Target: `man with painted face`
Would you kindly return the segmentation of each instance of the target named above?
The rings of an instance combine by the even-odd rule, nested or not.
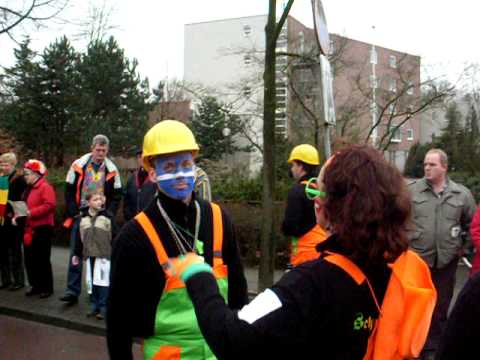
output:
[[[148,131],[144,138],[142,158],[149,177],[158,187],[156,198],[140,213],[123,227],[113,246],[110,291],[107,316],[107,342],[111,359],[132,359],[132,340],[139,337],[144,339],[144,359],[215,359],[199,330],[194,310],[183,283],[169,271],[169,259],[192,251],[204,257],[205,261],[213,267],[220,291],[232,309],[240,309],[247,301],[247,287],[233,230],[229,217],[218,205],[197,198],[194,193],[195,169],[195,157],[199,148],[192,133],[185,124],[174,120],[165,120],[157,124]]]

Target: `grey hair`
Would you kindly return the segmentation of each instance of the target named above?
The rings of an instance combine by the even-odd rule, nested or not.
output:
[[[442,149],[436,148],[434,148],[427,151],[426,155],[431,154],[438,154],[440,159],[440,163],[444,166],[448,166],[448,157],[446,153]]]
[[[108,137],[102,134],[98,134],[94,136],[92,140],[92,146],[100,145],[103,146],[109,146],[110,141],[109,141]]]
[[[0,161],[5,162],[7,162],[14,166],[18,165],[17,164],[17,159],[16,155],[12,152],[8,152],[1,155],[0,156]]]

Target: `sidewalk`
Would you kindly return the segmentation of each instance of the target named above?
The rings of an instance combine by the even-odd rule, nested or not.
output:
[[[46,299],[33,298],[24,296],[26,289],[16,291],[0,290],[0,314],[8,315],[17,317],[84,332],[101,335],[105,335],[105,322],[85,317],[89,311],[88,298],[85,292],[82,292],[78,303],[72,306],[68,306],[57,299],[64,294],[66,282],[67,266],[69,253],[68,248],[60,247],[53,247],[51,259],[53,268],[55,293],[50,297]],[[258,284],[258,268],[245,268],[249,291],[256,291]],[[464,266],[459,266],[457,273],[457,284],[455,290],[455,297],[462,288],[468,277],[468,269]],[[277,279],[282,275],[282,271],[277,271],[275,275]]]
[[[69,249],[64,247],[53,246],[52,251],[51,260],[53,269],[54,279],[54,294],[50,297],[46,299],[40,299],[37,297],[25,297],[26,288],[16,291],[0,290],[0,314],[8,315],[80,331],[100,335],[105,334],[105,322],[94,319],[85,316],[89,311],[88,297],[84,291],[84,283],[82,283],[82,293],[77,304],[69,307],[57,299],[63,295],[65,289]],[[248,268],[245,270],[249,291],[256,291],[258,284],[258,268]],[[278,271],[275,276],[279,278],[282,272]]]

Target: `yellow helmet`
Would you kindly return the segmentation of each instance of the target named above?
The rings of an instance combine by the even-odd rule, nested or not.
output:
[[[191,130],[182,122],[175,120],[163,120],[158,123],[148,130],[144,137],[143,146],[142,159],[144,166],[148,171],[151,167],[149,159],[154,156],[179,152],[186,151],[191,151],[194,156],[198,153],[199,147]]]
[[[301,161],[307,164],[314,165],[318,165],[320,164],[318,152],[314,146],[307,144],[302,144],[293,148],[291,152],[289,157],[288,162],[289,163],[293,162],[294,160]]]

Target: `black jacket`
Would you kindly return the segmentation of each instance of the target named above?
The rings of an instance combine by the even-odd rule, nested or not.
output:
[[[27,187],[25,180],[22,174],[18,171],[15,171],[10,174],[8,178],[9,182],[8,197],[8,201],[23,201],[23,195]],[[5,220],[4,226],[11,226],[11,220],[13,217],[13,209],[11,205],[7,204]],[[18,219],[21,221],[26,219]]]
[[[312,176],[310,175],[305,175],[289,191],[288,196],[284,219],[282,225],[282,231],[285,236],[301,237],[309,231],[316,225],[316,221],[313,201],[307,198],[305,192],[305,185],[300,182],[309,180]]]
[[[133,219],[124,225],[114,242],[112,254],[111,280],[109,294],[107,321],[107,341],[111,359],[132,359],[132,337],[138,337],[145,338],[153,335],[156,310],[165,285],[165,278],[164,273],[157,259],[154,249],[140,225]],[[224,238],[222,251],[224,261],[228,268],[228,279],[229,285],[228,300],[230,308],[241,308],[247,301],[247,286],[232,225],[228,216],[222,209]],[[189,206],[158,193],[158,197],[171,220],[181,227],[194,233],[196,208],[192,201]],[[153,224],[162,241],[168,256],[173,257],[179,256],[179,252],[161,215],[155,200],[144,211]],[[213,259],[213,253],[212,212],[209,203],[202,200],[196,200],[200,203],[201,215],[201,222],[199,232],[199,239],[204,241],[204,256],[206,261],[211,264]]]
[[[436,352],[435,359],[440,360],[465,359],[477,357],[479,352],[478,346],[478,335],[480,332],[480,308],[479,304],[480,294],[480,273],[477,273],[469,280],[461,291],[449,316],[447,324]]]
[[[127,181],[123,202],[123,212],[125,221],[129,221],[131,219],[142,210],[147,207],[155,196],[157,185],[149,181],[147,172],[142,168],[131,173]]]
[[[191,277],[187,282],[187,289],[194,305],[200,328],[211,349],[219,359],[336,359],[361,360],[366,352],[367,342],[374,324],[367,319],[378,319],[378,311],[367,284],[358,285],[345,271],[323,259],[318,259],[300,265],[284,275],[271,289],[282,305],[274,310],[270,307],[273,301],[260,304],[254,300],[238,313],[232,311],[225,305],[212,275],[208,273],[200,273]],[[373,287],[379,302],[383,300],[390,273],[387,266],[375,269],[368,269],[357,263],[365,273]],[[325,249],[343,253],[336,244],[336,238],[332,237],[323,244]],[[258,310],[270,310],[255,318],[248,318],[243,312],[252,313],[248,308],[253,306]],[[239,318],[249,319],[249,323]]]

